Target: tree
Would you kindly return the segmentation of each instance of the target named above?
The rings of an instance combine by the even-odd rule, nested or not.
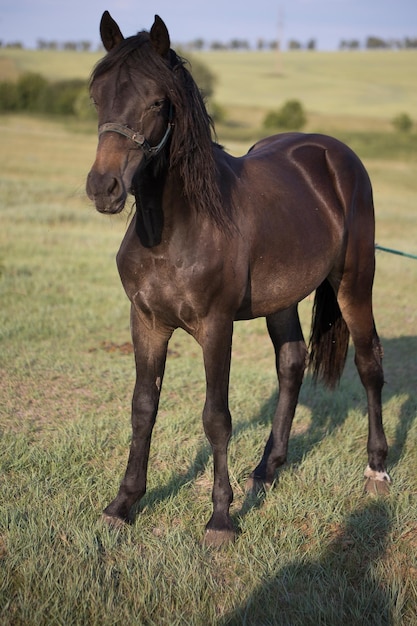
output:
[[[197,84],[205,97],[209,98],[213,95],[215,82],[216,81],[215,76],[205,64],[191,55],[186,55],[188,64],[188,68]],[[177,49],[178,54],[182,57],[186,56],[181,49]]]
[[[229,46],[232,50],[245,49],[250,49],[249,41],[245,40],[238,39],[234,38],[236,39],[232,39],[229,45]]]
[[[417,38],[412,38],[406,37],[404,41],[404,44],[405,48],[417,48]]]
[[[400,113],[392,120],[392,124],[398,132],[406,133],[410,132],[413,125],[413,122],[410,116],[406,113]]]
[[[384,49],[389,47],[388,43],[386,41],[381,38],[374,36],[369,36],[366,41],[366,48],[371,49]]]
[[[272,111],[267,114],[264,120],[264,128],[269,129],[294,130],[299,130],[306,124],[306,116],[302,104],[297,100],[288,100],[281,108],[276,111]]]
[[[205,47],[205,43],[204,39],[200,38],[198,38],[194,40],[189,44],[190,49],[197,50],[201,50]]]
[[[221,42],[216,40],[211,43],[210,48],[213,50],[225,50],[226,48],[225,44]]]
[[[355,39],[351,39],[353,40],[342,40],[339,45],[339,49],[342,50],[356,50],[360,48],[360,44],[359,40]]]

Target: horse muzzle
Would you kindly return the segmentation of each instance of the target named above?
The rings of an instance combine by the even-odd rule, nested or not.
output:
[[[96,208],[100,213],[111,214],[116,214],[121,212],[124,208],[127,197],[127,192],[122,179],[111,175],[107,173],[102,174],[93,169],[89,173],[87,178],[86,191],[88,196],[94,203]]]

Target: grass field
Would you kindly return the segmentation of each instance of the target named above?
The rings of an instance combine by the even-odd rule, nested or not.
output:
[[[381,128],[386,131],[393,116],[404,111],[413,117],[417,107],[417,82],[414,78],[417,55],[416,51],[368,51],[346,53],[306,52],[286,52],[278,56],[273,52],[217,52],[195,52],[190,55],[206,64],[216,77],[215,100],[224,107],[232,120],[251,126],[260,122],[266,110],[277,108],[288,99],[296,98],[301,101],[310,115],[310,124],[330,125],[346,128],[346,124],[362,130]],[[0,80],[16,78],[23,71],[37,71],[50,80],[79,78],[88,80],[93,65],[101,58],[102,53],[94,53],[17,50],[2,48],[0,52]]]
[[[243,490],[245,479],[258,460],[268,433],[276,395],[274,357],[261,320],[235,324],[230,401],[235,433],[230,448],[230,469],[235,498],[231,513],[239,535],[235,544],[217,552],[201,546],[202,531],[211,509],[212,463],[200,420],[204,399],[204,377],[199,347],[185,333],[176,332],[171,342],[163,393],[151,453],[148,491],[134,526],[113,533],[99,521],[102,509],[114,495],[125,466],[130,436],[129,407],[135,373],[129,340],[129,308],[117,275],[114,260],[128,217],[107,218],[97,214],[84,195],[85,177],[94,158],[96,137],[68,123],[16,116],[0,117],[2,148],[0,155],[0,467],[0,623],[7,625],[225,624],[270,625],[415,625],[417,617],[417,389],[417,261],[377,252],[375,315],[385,352],[384,415],[390,450],[388,469],[394,479],[390,496],[375,500],[362,495],[362,474],[366,461],[365,398],[350,356],[339,388],[333,394],[305,380],[291,436],[289,462],[280,472],[276,487],[263,498],[248,500]],[[356,133],[373,182],[377,212],[377,241],[383,245],[417,253],[416,175],[417,157],[412,148],[403,159],[389,149],[394,140],[389,133],[379,155]],[[299,304],[303,325],[308,335],[311,299]],[[222,97],[231,109],[246,96],[231,93]],[[250,145],[236,140],[230,146],[238,154]],[[412,97],[401,102],[399,109],[412,111]],[[369,112],[359,107],[353,117],[364,120]],[[343,109],[336,109],[342,130]],[[392,115],[387,105],[380,119]]]

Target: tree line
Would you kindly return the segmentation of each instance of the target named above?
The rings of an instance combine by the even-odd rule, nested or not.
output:
[[[209,42],[202,38],[198,38],[182,45],[184,49],[197,51],[204,50],[277,50],[284,47],[279,40],[267,40],[260,38],[252,45],[248,39],[235,38],[226,43],[219,40]],[[344,39],[339,42],[338,50],[380,49],[393,50],[417,49],[417,37],[405,37],[401,39],[385,39],[375,36],[368,36],[363,42],[358,39]],[[40,50],[63,50],[89,52],[95,49],[102,50],[101,44],[95,48],[91,41],[72,41],[62,42],[39,39],[36,48]],[[294,39],[288,40],[285,45],[288,50],[317,50],[317,41],[314,37],[305,41]],[[24,49],[24,44],[20,42],[4,42],[0,40],[0,47]]]
[[[74,41],[58,42],[58,41],[39,39],[36,45],[36,50],[50,50],[54,51],[61,50],[77,51],[88,52],[94,50],[94,45],[89,41],[84,40],[82,41]],[[21,49],[26,49],[23,43],[19,41],[5,42],[0,39],[0,48]],[[102,44],[97,49],[103,49]]]
[[[368,36],[363,45],[358,39],[342,40],[339,45],[339,49],[344,50],[355,50],[363,48],[368,49],[389,49],[394,50],[413,49],[417,49],[417,38],[406,37],[402,39],[384,39],[374,36]]]

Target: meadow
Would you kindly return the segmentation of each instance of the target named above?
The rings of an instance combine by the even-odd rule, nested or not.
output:
[[[94,158],[96,139],[93,127],[75,121],[6,115],[0,117],[1,142],[0,163],[0,530],[0,623],[7,625],[183,625],[410,625],[417,621],[417,391],[417,261],[378,252],[374,297],[375,318],[384,347],[384,420],[390,448],[388,466],[393,482],[389,497],[373,499],[363,494],[363,471],[366,464],[366,402],[350,353],[339,388],[331,393],[306,377],[292,431],[288,464],[279,472],[274,489],[254,499],[244,493],[244,482],[258,460],[267,437],[277,395],[273,352],[262,319],[235,324],[230,399],[234,428],[230,451],[230,474],[235,497],[231,512],[239,536],[234,544],[218,551],[202,546],[203,527],[211,512],[212,462],[200,419],[204,401],[204,373],[199,346],[179,330],[171,341],[159,414],[153,437],[147,493],[133,526],[114,532],[101,523],[100,513],[115,493],[124,470],[130,438],[129,409],[135,374],[129,332],[129,306],[118,278],[114,259],[130,214],[110,218],[98,215],[84,194],[85,178]],[[200,53],[218,77],[215,99],[227,110],[226,121],[218,127],[219,140],[236,155],[250,147],[264,111],[292,97],[300,97],[309,113],[308,129],[335,133],[352,144],[364,160],[374,185],[378,244],[417,254],[417,163],[416,134],[398,138],[389,124],[395,113],[416,111],[417,87],[408,74],[416,53],[285,54],[278,73],[272,53]],[[0,73],[25,71],[30,57],[31,68],[53,78],[59,71],[69,77],[87,77],[97,55],[31,53],[0,54]],[[308,337],[312,301],[309,297],[299,305],[303,327]],[[277,84],[274,99],[266,86]]]

